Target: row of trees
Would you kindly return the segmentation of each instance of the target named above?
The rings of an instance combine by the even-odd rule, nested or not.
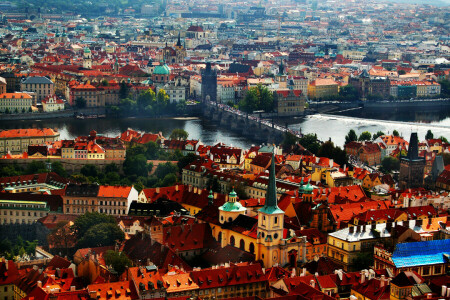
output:
[[[7,259],[14,259],[18,257],[22,257],[26,255],[34,256],[36,247],[38,245],[38,241],[36,240],[31,241],[25,240],[19,235],[16,240],[12,242],[7,238],[0,241],[0,255],[5,257]]]

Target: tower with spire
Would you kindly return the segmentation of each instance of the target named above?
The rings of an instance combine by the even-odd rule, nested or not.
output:
[[[411,135],[409,145],[408,152],[406,156],[401,156],[400,162],[399,185],[400,189],[417,188],[423,186],[424,171],[426,163],[425,158],[419,156],[418,147],[418,139],[417,132],[412,132]]]

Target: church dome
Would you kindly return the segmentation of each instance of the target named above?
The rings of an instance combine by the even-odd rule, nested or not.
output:
[[[155,67],[154,71],[153,72],[154,75],[170,75],[170,68],[164,63],[163,65],[163,63],[160,65]]]
[[[225,202],[221,207],[220,205],[219,210],[230,212],[242,212],[246,210],[242,205],[240,202]]]

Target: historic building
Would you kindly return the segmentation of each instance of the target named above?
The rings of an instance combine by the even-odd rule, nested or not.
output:
[[[411,134],[407,156],[402,156],[400,159],[399,187],[402,189],[415,188],[422,187],[423,185],[424,170],[426,162],[424,157],[419,157],[418,152],[418,141],[417,132],[410,133]]]
[[[275,172],[275,159],[273,154],[270,167],[269,182],[264,206],[258,211],[256,217],[251,217],[246,214],[246,209],[238,202],[236,193],[232,190],[227,200],[219,209],[219,225],[212,226],[213,235],[223,248],[230,245],[251,253],[255,255],[255,261],[261,260],[266,268],[278,264],[282,265],[289,264],[295,268],[297,261],[306,261],[306,237],[299,237],[291,230],[284,229],[284,220],[285,212],[278,207],[277,202],[277,196]]]
[[[181,43],[180,35],[179,33],[177,42],[175,46],[173,47],[165,46],[162,51],[163,55],[163,59],[171,64],[182,64],[184,61],[185,56],[186,58],[186,51],[184,47]]]
[[[366,101],[369,95],[385,98],[385,99],[389,97],[390,93],[390,83],[389,79],[385,77],[371,78],[369,74],[366,70],[363,70],[361,74],[357,77],[351,77],[349,80],[349,84],[355,87],[358,93],[359,98]]]
[[[159,65],[154,68],[152,75],[152,80],[155,85],[163,85],[169,82],[170,81],[170,77],[171,71],[167,64],[166,65],[165,61],[161,61]]]
[[[211,63],[207,61],[206,68],[202,71],[201,76],[202,80],[201,87],[201,93],[202,101],[208,100],[209,101],[216,101],[217,99],[217,72],[211,68]]]
[[[52,129],[48,128],[44,128],[42,129],[17,129],[3,130],[0,134],[0,154],[4,155],[8,153],[15,154],[22,153],[28,150],[28,145],[43,145],[48,142],[52,142],[59,141],[60,137],[60,134]]]

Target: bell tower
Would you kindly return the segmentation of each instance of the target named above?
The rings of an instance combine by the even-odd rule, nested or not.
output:
[[[282,243],[284,227],[284,211],[279,208],[277,204],[277,196],[275,170],[275,156],[272,152],[272,160],[270,168],[268,188],[267,189],[265,204],[258,212],[257,243],[261,245],[261,250],[257,259],[261,259],[266,267],[270,267],[282,261],[281,259],[280,246]]]
[[[244,214],[246,210],[238,200],[237,202],[237,195],[233,188],[233,190],[230,193],[227,200],[223,205],[219,207],[219,220],[221,224],[223,224],[227,222],[231,222],[237,218],[240,214]]]

